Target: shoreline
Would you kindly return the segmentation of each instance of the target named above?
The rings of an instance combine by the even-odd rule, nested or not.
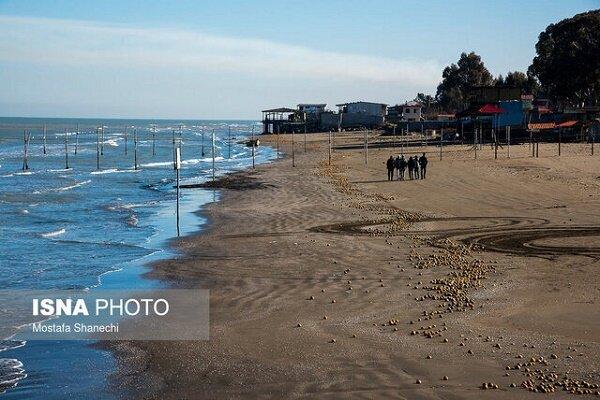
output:
[[[366,395],[376,397],[443,398],[507,398],[536,396],[520,387],[529,377],[520,372],[507,372],[505,367],[533,359],[531,370],[551,359],[556,371],[596,382],[593,357],[599,353],[596,317],[588,318],[584,326],[589,334],[582,335],[566,326],[547,331],[546,325],[557,318],[534,303],[553,300],[560,319],[567,312],[589,316],[589,306],[578,310],[546,291],[531,294],[531,277],[549,279],[538,268],[559,268],[554,260],[519,254],[513,247],[492,252],[462,245],[476,232],[510,232],[514,225],[525,231],[532,222],[517,208],[498,214],[498,201],[491,197],[484,201],[470,209],[450,198],[449,206],[434,197],[427,206],[412,202],[422,190],[432,190],[430,182],[443,185],[434,175],[449,174],[436,169],[437,159],[431,164],[429,180],[387,184],[381,164],[390,149],[374,150],[369,168],[361,167],[361,151],[335,151],[333,167],[327,167],[323,136],[311,134],[311,152],[296,151],[297,167],[292,168],[289,156],[256,169],[232,174],[243,180],[249,176],[265,184],[240,190],[222,189],[219,201],[199,210],[207,220],[206,229],[172,242],[182,257],[152,264],[148,277],[178,285],[211,288],[211,339],[207,342],[128,342],[112,346],[121,367],[114,381],[139,397],[175,398],[200,396],[212,398],[288,396],[292,397],[315,396],[331,398]],[[515,179],[535,185],[535,177],[512,164],[546,164],[548,160],[514,158],[499,165],[485,159],[476,162],[483,173],[459,159],[439,162],[458,170],[457,183],[511,169],[502,179]],[[435,287],[426,283],[450,278],[454,267],[468,280],[451,301],[434,308],[431,301],[439,304]],[[587,274],[553,277],[553,285],[570,291],[572,285],[589,286]],[[314,231],[314,226],[357,224],[366,232]],[[573,367],[567,353],[580,341],[585,341],[586,352]],[[404,210],[429,216],[411,223],[411,238],[401,231],[407,227]],[[561,183],[545,171],[544,182],[551,187],[541,196],[545,203],[560,200],[544,197]],[[525,203],[540,202],[532,188],[519,199],[519,192],[506,194]],[[433,242],[431,232],[451,232],[448,246]],[[587,272],[590,268],[576,252],[567,258]],[[435,190],[465,196],[446,184]],[[528,315],[539,316],[534,326],[524,325]],[[499,390],[480,391],[481,384],[498,385]],[[494,190],[500,177],[492,175],[487,185]],[[366,222],[395,220],[391,227]],[[554,226],[563,220],[557,221],[554,215],[544,215]],[[571,222],[582,224],[584,217],[570,217]],[[469,184],[461,189],[475,194]],[[569,392],[557,390],[556,395],[567,396]],[[434,315],[441,323],[429,322]],[[570,194],[562,194],[567,205]]]

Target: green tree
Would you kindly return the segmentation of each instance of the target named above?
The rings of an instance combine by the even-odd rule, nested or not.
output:
[[[516,87],[521,89],[522,94],[530,94],[537,95],[539,91],[539,84],[537,80],[532,76],[519,71],[514,71],[507,74],[505,78],[501,75],[498,76],[495,81],[495,86],[509,86]]]
[[[536,55],[529,69],[530,74],[538,78],[544,92],[553,100],[560,104],[579,106],[600,104],[600,9],[579,14],[548,26],[544,32],[540,33],[536,47]]]
[[[465,107],[467,90],[472,86],[490,85],[494,83],[494,79],[481,60],[481,57],[473,52],[468,54],[463,52],[460,57],[457,64],[452,64],[444,69],[442,76],[442,81],[437,88],[436,99],[440,106],[447,111],[457,111]]]

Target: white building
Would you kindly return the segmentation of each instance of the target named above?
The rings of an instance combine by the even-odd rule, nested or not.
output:
[[[405,121],[420,121],[422,116],[422,105],[415,101],[411,101],[404,104],[400,105],[402,118]]]

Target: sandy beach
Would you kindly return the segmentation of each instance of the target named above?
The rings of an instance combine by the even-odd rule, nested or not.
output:
[[[293,166],[290,137],[260,137],[262,144],[281,147],[286,156],[273,163],[229,177],[219,190],[221,200],[202,210],[210,225],[200,234],[180,239],[173,244],[183,252],[181,258],[156,264],[147,276],[178,287],[211,289],[210,340],[201,342],[130,342],[111,345],[120,360],[120,371],[113,377],[118,387],[140,398],[175,399],[290,398],[510,399],[539,397],[538,392],[553,392],[553,398],[572,398],[572,392],[600,396],[600,275],[600,154],[591,157],[589,144],[563,144],[561,157],[557,156],[557,144],[540,144],[540,158],[532,158],[528,144],[520,145],[500,149],[497,161],[488,145],[476,152],[467,145],[444,147],[441,161],[438,147],[369,148],[367,166],[359,134],[337,134],[329,166],[327,135],[309,134],[305,152],[304,136],[296,134]],[[427,153],[430,160],[427,180],[387,182],[384,160],[402,151],[411,154]]]

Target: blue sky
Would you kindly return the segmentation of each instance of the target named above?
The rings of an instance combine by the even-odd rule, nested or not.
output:
[[[417,92],[434,93],[444,66],[457,60],[462,51],[476,51],[494,75],[512,70],[526,70],[534,55],[537,36],[548,24],[584,11],[600,7],[600,0],[483,2],[479,1],[302,1],[91,1],[0,1],[0,116],[196,118],[258,118],[262,108],[308,102],[325,102],[332,106],[337,102],[359,100],[379,101],[392,104],[412,99]]]

